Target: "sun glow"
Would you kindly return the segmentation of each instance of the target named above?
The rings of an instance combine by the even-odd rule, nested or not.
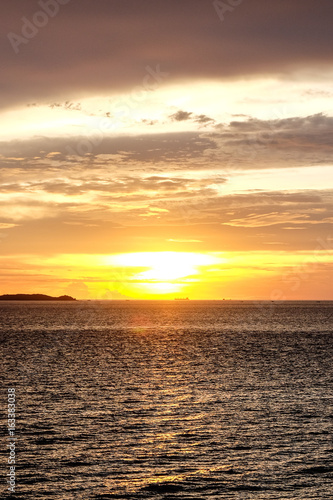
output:
[[[141,283],[146,290],[152,293],[159,293],[165,294],[179,292],[187,282],[191,282],[193,277],[199,274],[201,266],[210,266],[221,262],[221,259],[214,256],[187,252],[169,252],[147,252],[123,254],[112,256],[112,264],[129,268],[133,267],[148,268],[133,275],[132,279]]]
[[[150,283],[142,283],[140,287],[143,290],[147,293],[153,294],[152,293],[160,295],[170,294],[174,294],[182,291],[184,284],[177,283],[159,282],[152,282],[154,283],[148,282]]]
[[[197,274],[199,266],[207,266],[222,262],[221,259],[214,256],[187,252],[175,252],[169,251],[167,252],[148,252],[121,254],[113,257],[112,262],[118,265],[133,267],[147,267],[148,269],[136,275],[136,278],[143,281],[147,280],[156,281],[166,281],[168,282],[189,276]]]

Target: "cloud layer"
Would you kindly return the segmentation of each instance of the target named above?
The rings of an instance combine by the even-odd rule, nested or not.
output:
[[[171,0],[167,2],[163,0],[127,0],[120,2],[116,0],[71,0],[60,6],[59,11],[54,17],[49,16],[46,23],[35,14],[43,9],[37,1],[11,0],[3,11],[0,22],[1,37],[0,41],[1,67],[7,69],[1,73],[1,106],[59,97],[72,98],[82,94],[114,93],[140,86],[147,75],[147,67],[156,72],[150,83],[159,83],[158,70],[167,74],[168,82],[175,81],[245,77],[253,75],[280,75],[291,72],[331,66],[333,37],[331,26],[333,7],[331,0],[292,2],[268,2],[261,0],[246,0],[226,13],[222,22],[211,0]],[[14,51],[10,33],[22,37],[29,32],[26,21],[43,25],[35,30],[30,27],[30,37],[16,47],[18,54]]]
[[[117,169],[144,168],[148,171],[165,171],[166,168],[179,170],[214,169],[227,173],[244,169],[302,167],[317,165],[333,165],[333,117],[320,113],[305,117],[265,120],[251,118],[240,121],[234,120],[229,123],[212,124],[209,129],[195,132],[185,132],[128,136],[114,136],[98,133],[92,129],[91,134],[74,137],[38,137],[23,141],[19,139],[0,143],[1,156],[0,163],[2,167],[18,167],[27,168],[33,165],[44,169],[46,164],[51,161],[61,163],[67,169],[69,164],[73,166],[79,159],[91,168],[106,167]],[[191,119],[193,113],[180,110],[173,115],[175,120],[186,121]]]

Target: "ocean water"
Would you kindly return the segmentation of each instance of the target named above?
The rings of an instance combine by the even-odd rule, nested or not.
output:
[[[333,302],[258,303],[221,301],[128,301],[88,302],[78,301],[74,303],[0,302],[0,331],[2,366],[2,406],[6,411],[8,386],[16,390],[16,489],[10,498],[35,499],[202,499],[333,499],[332,425],[333,421]],[[1,425],[5,437],[1,451],[3,469],[1,498],[9,498],[6,481],[8,451],[6,447],[7,417],[3,410]]]

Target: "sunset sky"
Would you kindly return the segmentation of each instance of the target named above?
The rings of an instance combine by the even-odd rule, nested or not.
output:
[[[68,294],[80,299],[171,299],[184,296],[193,299],[333,299],[333,28],[333,0],[215,0],[10,0],[1,13],[0,156],[0,293],[25,293]]]

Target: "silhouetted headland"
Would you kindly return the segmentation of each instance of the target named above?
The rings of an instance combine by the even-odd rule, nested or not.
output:
[[[72,297],[67,295],[63,295],[58,297],[54,297],[42,294],[6,294],[0,296],[0,300],[8,300],[37,301],[75,301],[76,299]]]

